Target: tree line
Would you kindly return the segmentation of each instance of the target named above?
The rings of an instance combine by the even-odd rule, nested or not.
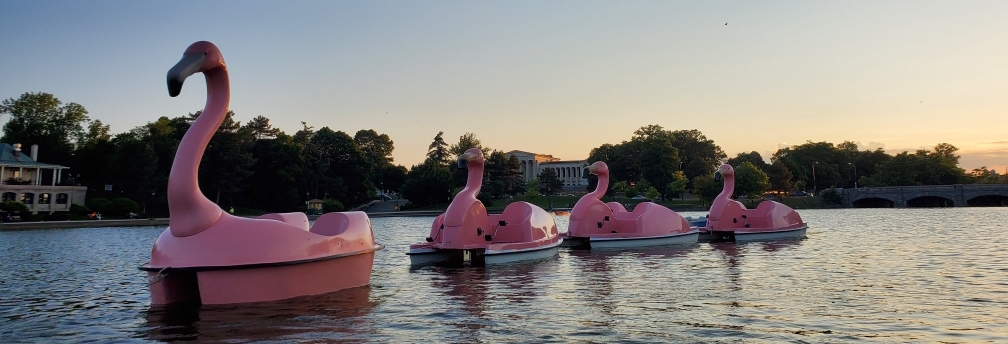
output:
[[[448,202],[466,183],[467,171],[456,168],[454,160],[468,148],[482,149],[486,163],[481,196],[487,205],[508,195],[550,195],[561,191],[563,184],[553,169],[546,168],[533,180],[526,183],[517,158],[482,145],[473,133],[462,134],[456,143],[447,144],[441,131],[435,136],[422,163],[407,168],[392,163],[393,142],[388,135],[362,129],[352,135],[325,127],[317,129],[302,121],[302,129],[290,136],[269,124],[269,119],[259,116],[243,124],[234,120],[230,111],[209,144],[200,165],[200,186],[206,196],[224,207],[239,206],[270,211],[300,210],[308,199],[326,199],[326,210],[339,210],[361,204],[374,197],[377,191],[400,193],[418,207]],[[605,143],[591,150],[586,162],[605,161],[610,169],[609,196],[619,191],[631,197],[640,194],[652,199],[680,197],[688,191],[709,202],[721,191],[721,184],[713,181],[713,171],[724,161],[736,168],[736,196],[761,197],[768,192],[784,195],[800,190],[813,192],[833,188],[1008,182],[1007,178],[983,167],[968,173],[959,166],[958,148],[944,142],[931,149],[890,155],[881,150],[860,150],[851,140],[838,144],[814,141],[777,150],[768,162],[757,152],[740,153],[729,160],[720,147],[698,130],[668,130],[656,124],[638,128],[627,141],[616,144]],[[77,103],[64,104],[48,93],[27,93],[1,102],[0,113],[11,116],[3,128],[3,143],[39,144],[39,154],[46,162],[72,167],[68,182],[88,186],[88,197],[127,197],[147,206],[148,211],[167,213],[166,184],[177,145],[200,112],[174,118],[163,117],[123,133],[111,135],[107,124],[88,118],[86,109]],[[598,179],[588,175],[588,190],[593,190]],[[104,185],[112,185],[112,191],[106,191]]]
[[[407,168],[393,163],[394,143],[388,135],[369,130],[359,130],[354,135],[324,127],[317,129],[302,121],[302,129],[290,135],[271,125],[268,118],[259,116],[243,124],[234,120],[234,113],[229,111],[207,147],[200,164],[199,184],[206,197],[225,208],[237,206],[270,211],[291,211],[303,209],[308,199],[324,199],[329,212],[364,203],[380,191],[399,190],[405,179]],[[112,135],[109,126],[96,119],[92,120],[83,106],[75,103],[63,104],[50,93],[26,93],[19,97],[3,100],[0,113],[11,116],[4,128],[2,141],[7,143],[38,144],[40,160],[70,167],[70,174],[63,177],[63,183],[88,186],[88,199],[127,197],[145,206],[148,213],[167,214],[167,180],[179,142],[201,112],[173,118],[163,117],[125,132]]]

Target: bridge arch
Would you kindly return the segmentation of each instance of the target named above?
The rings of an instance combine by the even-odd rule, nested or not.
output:
[[[896,202],[892,200],[886,198],[878,197],[866,197],[855,200],[850,203],[853,208],[893,208],[896,206]]]
[[[966,200],[967,205],[973,207],[989,207],[1008,206],[1008,196],[1000,195],[984,195],[976,197]]]
[[[954,200],[945,197],[933,195],[926,195],[906,200],[906,206],[909,207],[920,208],[943,207],[953,207],[956,205]]]

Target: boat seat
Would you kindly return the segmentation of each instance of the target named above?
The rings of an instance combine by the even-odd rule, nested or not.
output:
[[[261,215],[256,219],[264,219],[280,221],[299,228],[306,231],[309,231],[310,227],[307,216],[302,212],[292,212],[288,213],[274,213]]]

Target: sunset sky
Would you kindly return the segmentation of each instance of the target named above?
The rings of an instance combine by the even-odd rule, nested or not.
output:
[[[0,1],[0,99],[15,98],[26,92],[46,92],[88,108],[89,116],[110,125],[116,134],[165,116],[176,117],[202,109],[206,84],[199,78],[186,83],[179,98],[169,98],[164,77],[190,43],[208,39],[222,50],[231,76],[231,108],[241,123],[261,114],[290,135],[301,128],[301,123],[353,133],[362,128],[389,134],[395,143],[394,162],[408,166],[420,162],[434,136],[441,130],[450,144],[469,131],[493,149],[533,151],[565,159],[585,159],[592,148],[629,139],[635,129],[653,123],[672,130],[699,129],[731,155],[756,150],[766,158],[780,147],[812,141],[858,141],[866,148],[883,147],[891,154],[947,142],[960,148],[962,168],[995,167],[1003,174],[1008,166],[1008,1],[732,2],[568,2],[550,1],[468,2],[196,1],[192,2],[114,1]]]

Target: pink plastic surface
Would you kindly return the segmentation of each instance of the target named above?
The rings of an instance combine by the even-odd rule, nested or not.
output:
[[[484,167],[484,158],[480,149],[470,148],[460,158],[465,160],[468,171],[467,183],[464,189],[458,193],[444,213],[437,217],[432,225],[430,235],[434,242],[411,244],[411,248],[427,247],[439,249],[520,249],[537,247],[557,242],[560,238],[554,221],[551,215],[537,206],[524,202],[515,202],[508,205],[501,214],[488,214],[484,206],[476,197],[481,189]],[[485,240],[485,235],[492,235],[492,241]],[[500,225],[502,220],[506,225]]]
[[[734,169],[728,164],[722,164],[717,171],[723,179],[724,187],[722,191],[715,199],[710,209],[707,230],[726,231],[733,231],[743,233],[769,232],[800,227],[804,225],[803,221],[796,211],[786,205],[772,201],[764,201],[759,204],[756,209],[748,209],[741,203],[731,199],[734,189]]]
[[[199,189],[197,177],[199,164],[207,144],[224,119],[228,108],[229,90],[227,69],[220,51],[210,42],[196,42],[187,49],[181,62],[192,61],[192,54],[204,54],[199,70],[206,76],[208,94],[205,108],[184,136],[175,157],[169,179],[168,194],[170,213],[169,228],[160,235],[152,248],[151,259],[144,269],[181,268],[203,269],[199,273],[199,291],[205,303],[253,302],[321,293],[369,283],[373,253],[382,247],[374,241],[369,218],[362,212],[330,213],[323,215],[310,227],[304,213],[267,214],[255,219],[238,217],[229,214],[205,197]],[[152,303],[159,304],[176,300],[178,280],[151,285]],[[265,265],[252,268],[247,265]]]
[[[608,187],[609,179],[609,171],[607,165],[602,161],[594,163],[588,167],[589,172],[598,176],[598,185],[594,191],[582,197],[575,205],[570,214],[569,226],[567,236],[572,237],[597,238],[642,238],[687,232],[692,231],[685,219],[677,213],[663,206],[650,202],[642,202],[635,207],[633,212],[628,212],[621,204],[613,202],[605,203],[601,201]]]

